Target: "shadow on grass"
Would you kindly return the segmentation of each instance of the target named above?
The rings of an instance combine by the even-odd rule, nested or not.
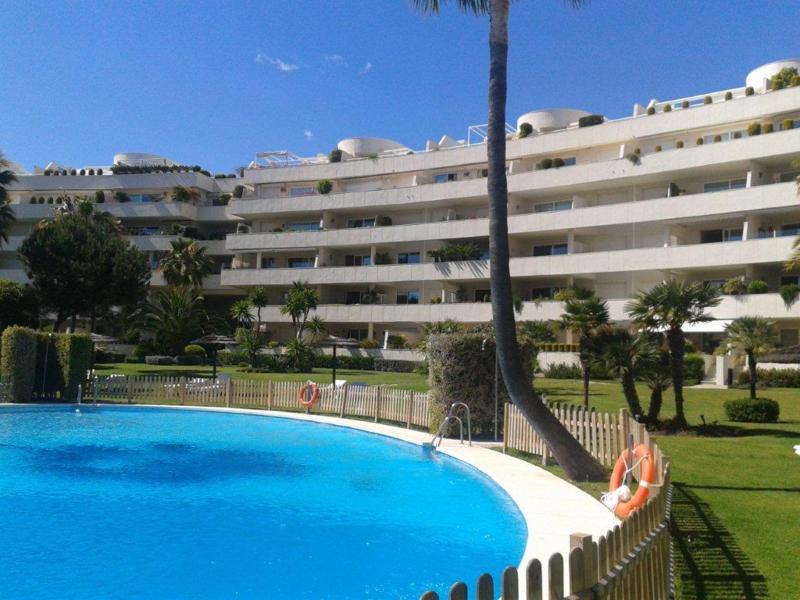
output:
[[[732,425],[715,424],[700,425],[692,429],[699,437],[742,437],[767,436],[783,438],[800,439],[800,431],[796,431],[780,429],[764,428],[753,426],[748,427]]]
[[[674,546],[675,578],[679,592],[677,596],[683,600],[726,600],[733,599],[756,600],[765,599],[769,597],[765,578],[738,544],[732,533],[726,529],[707,503],[701,499],[685,484],[675,482],[672,509],[672,537]]]

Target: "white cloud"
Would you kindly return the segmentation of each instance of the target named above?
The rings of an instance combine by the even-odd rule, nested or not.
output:
[[[371,62],[367,62],[364,67],[360,70],[359,74],[362,75],[369,73],[372,69],[373,68],[373,64]]]
[[[258,64],[270,64],[282,72],[291,72],[296,70],[300,67],[295,64],[287,63],[280,59],[271,57],[260,51],[259,51],[254,58],[254,62]]]
[[[338,54],[324,55],[324,60],[326,64],[330,64],[336,66],[347,66],[347,62],[343,56]]]
[[[309,129],[305,129],[303,133],[304,136],[307,141],[310,141],[314,136],[313,132]]]

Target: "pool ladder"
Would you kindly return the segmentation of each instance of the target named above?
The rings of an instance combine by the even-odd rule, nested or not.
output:
[[[472,445],[471,432],[471,423],[470,410],[467,404],[463,402],[453,402],[450,407],[431,442],[431,446],[435,448],[441,445],[446,427],[452,421],[456,421],[459,425],[459,440],[462,445],[464,442],[464,434],[463,421],[456,413],[459,407],[463,407],[466,413],[468,444],[470,447]]]

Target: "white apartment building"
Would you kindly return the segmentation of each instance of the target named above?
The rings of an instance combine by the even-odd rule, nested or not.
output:
[[[768,79],[783,67],[800,68],[800,59],[766,64],[747,75],[744,86],[691,97],[634,105],[632,116],[593,124],[590,111],[563,109],[533,111],[520,116],[507,141],[511,267],[515,292],[524,301],[521,319],[559,319],[563,306],[552,298],[558,289],[574,286],[589,288],[608,300],[613,320],[626,321],[624,306],[633,294],[669,277],[722,282],[734,278],[766,281],[769,292],[727,296],[710,314],[716,321],[696,329],[697,343],[710,350],[727,320],[754,313],[777,320],[784,344],[798,344],[800,303],[787,309],[777,291],[782,285],[798,282],[798,274],[784,272],[782,266],[800,229],[796,158],[800,158],[800,86],[771,91]],[[30,197],[107,191],[105,207],[132,229],[131,241],[157,259],[168,248],[172,223],[188,224],[200,231],[221,269],[209,282],[210,293],[243,294],[255,286],[266,286],[273,306],[261,311],[273,340],[290,336],[290,320],[279,312],[284,293],[294,281],[302,280],[320,289],[321,305],[317,311],[334,334],[382,342],[387,332],[414,341],[423,323],[451,319],[473,324],[490,320],[488,261],[484,255],[472,260],[436,263],[430,254],[449,244],[475,243],[482,250],[488,249],[485,127],[475,126],[464,141],[447,137],[414,151],[397,142],[378,138],[349,138],[337,144],[342,159],[333,163],[328,155],[305,159],[288,152],[263,152],[236,178],[216,179],[197,173],[78,176],[25,176],[10,190],[19,221],[9,246],[0,253],[0,277],[25,280],[13,252],[34,222],[49,214],[51,204],[30,204]],[[196,204],[166,202],[164,194],[176,184],[191,187],[201,194]],[[243,193],[223,207],[220,197],[243,185]],[[125,190],[135,202],[115,203],[112,191]],[[524,123],[531,125],[531,134],[523,138],[513,134]],[[163,283],[156,270],[153,285]]]

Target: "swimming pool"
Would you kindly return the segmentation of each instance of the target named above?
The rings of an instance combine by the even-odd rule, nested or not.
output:
[[[524,519],[511,499],[487,477],[464,463],[391,438],[329,425],[231,413],[135,407],[85,407],[79,416],[72,407],[10,407],[0,409],[0,586],[3,597],[31,600],[60,599],[182,598],[415,599],[428,588],[443,592],[456,580],[474,581],[484,570],[496,573],[521,559],[527,537]]]

